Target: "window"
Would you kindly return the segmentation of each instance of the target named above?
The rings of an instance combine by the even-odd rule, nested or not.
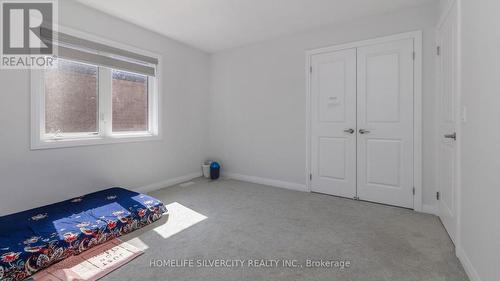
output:
[[[121,71],[113,70],[112,75],[112,92],[113,120],[112,125],[113,132],[140,131],[148,131],[148,81],[147,76],[129,73]]]
[[[66,133],[91,133],[95,134],[99,132],[98,115],[98,67],[69,61],[59,60],[57,68],[50,69],[45,72],[45,133],[48,134],[60,135]]]
[[[51,148],[158,139],[159,134],[158,125],[159,106],[157,71],[159,60],[120,49],[64,34],[59,34],[59,40],[66,40],[59,47],[59,58],[51,69],[32,71],[32,149]]]

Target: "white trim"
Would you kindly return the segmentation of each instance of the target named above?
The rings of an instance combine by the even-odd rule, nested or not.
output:
[[[364,40],[352,42],[336,45],[311,49],[306,51],[306,56],[309,57],[316,54],[328,53],[346,49],[357,48],[365,46],[373,45],[406,39],[414,39],[420,36],[421,39],[422,33],[421,29],[416,31],[406,32],[404,33],[400,33],[392,35],[380,37]]]
[[[298,191],[305,192],[310,192],[306,187],[306,185],[278,180],[259,177],[240,174],[234,173],[225,173],[222,175],[226,178],[234,179],[236,180],[254,183],[281,188]]]
[[[468,276],[471,281],[481,281],[481,279],[477,271],[472,264],[464,250],[461,248],[457,247],[456,250],[457,256],[461,262],[464,268],[464,269]]]
[[[414,205],[414,210],[418,212],[422,212],[422,135],[422,31],[417,31],[409,32],[349,43],[315,49],[306,51],[306,111],[306,189],[311,191],[311,184],[309,178],[311,171],[311,153],[310,149],[311,125],[311,115],[310,86],[311,75],[310,71],[311,63],[311,56],[324,53],[333,52],[346,49],[357,48],[364,46],[371,45],[406,39],[414,39],[414,50],[416,55],[414,63],[414,131],[413,184],[415,188]]]
[[[41,145],[41,129],[45,124],[45,115],[40,113],[40,109],[45,107],[44,102],[44,98],[42,98],[42,89],[44,88],[43,81],[42,72],[40,71],[30,70],[30,85],[31,89],[30,100],[30,127],[31,131],[30,136],[30,145],[31,149],[32,149]]]
[[[61,139],[45,139],[41,132],[45,124],[43,111],[44,105],[44,87],[43,70],[30,70],[31,92],[31,132],[30,136],[31,140],[30,145],[31,150],[85,146],[119,143],[139,142],[146,141],[157,141],[162,140],[162,131],[161,122],[162,116],[161,93],[162,87],[160,79],[161,75],[162,55],[102,38],[98,36],[63,26],[58,26],[58,29],[62,32],[85,39],[119,48],[140,54],[157,58],[159,62],[156,69],[156,73],[155,77],[148,77],[148,124],[149,132],[141,132],[112,133],[111,115],[112,111],[110,97],[100,94],[99,97],[99,114],[98,112],[100,132],[91,135],[81,134],[73,134],[69,137]],[[111,73],[103,68],[99,68],[99,92],[103,94],[103,89],[110,93],[111,85]],[[103,117],[110,122],[103,122]]]
[[[456,61],[457,69],[457,93],[456,91],[458,102],[459,122],[456,127],[457,139],[457,156],[456,163],[457,167],[456,184],[456,213],[457,217],[456,222],[456,251],[462,248],[461,235],[461,225],[462,211],[461,207],[462,189],[462,181],[461,177],[462,173],[461,165],[462,161],[462,155],[461,151],[462,141],[462,106],[463,108],[462,99],[462,43],[462,13],[461,11],[462,7],[461,0],[457,1],[453,0],[456,4],[457,22],[457,63]],[[481,281],[476,272],[476,277],[472,278],[470,273],[469,276],[472,279],[476,278],[477,281]],[[472,270],[474,268],[470,265]],[[474,270],[470,272],[475,272]]]
[[[311,169],[311,134],[312,136],[311,127],[311,98],[310,100],[311,93],[310,88],[311,90],[311,70],[312,64],[311,60],[312,52],[306,51],[306,64],[305,68],[306,86],[305,104],[306,104],[306,137],[306,167],[305,171],[306,189],[310,192],[312,192],[311,185],[310,176],[312,172]]]
[[[434,97],[434,112],[436,116],[434,131],[435,136],[434,145],[434,163],[436,163],[436,175],[434,179],[434,192],[432,197],[436,205],[437,216],[439,217],[439,203],[435,196],[439,190],[439,140],[440,129],[439,123],[440,101],[439,97],[441,84],[440,82],[441,76],[440,63],[440,59],[437,53],[437,48],[440,44],[438,27],[436,27],[435,34],[435,49],[433,50],[434,62],[435,74]]]
[[[422,207],[422,211],[420,212],[434,215],[438,216],[438,211],[437,206],[433,205],[423,204]]]
[[[422,46],[422,31],[413,32],[414,46],[414,51],[416,55],[414,62],[414,151],[413,183],[415,188],[414,205],[414,210],[418,212],[422,212],[423,199],[422,176],[422,160],[423,142],[422,119],[422,73],[423,69],[422,62],[422,57],[423,53]]]
[[[152,135],[146,136],[135,136],[129,135],[126,137],[114,137],[107,137],[105,138],[101,137],[97,137],[73,140],[73,139],[50,140],[44,141],[38,141],[34,138],[31,139],[31,150],[41,150],[46,149],[65,148],[83,146],[103,145],[108,144],[129,143],[151,141],[160,141],[163,139],[161,137]]]
[[[108,136],[112,135],[112,83],[112,75],[111,70],[106,68],[98,67],[98,71],[99,103],[98,107],[99,111],[99,122],[102,134],[101,133],[101,137]],[[110,93],[107,95],[101,93],[103,93]]]
[[[192,173],[182,176],[170,179],[165,180],[160,182],[153,183],[148,185],[135,188],[133,189],[136,191],[142,193],[146,193],[158,190],[164,188],[173,186],[202,176],[202,172],[200,171],[201,172],[196,172]]]

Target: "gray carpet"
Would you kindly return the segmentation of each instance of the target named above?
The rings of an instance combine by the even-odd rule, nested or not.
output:
[[[409,210],[317,194],[299,192],[232,180],[221,180],[214,182],[199,178],[193,185],[170,187],[151,193],[168,204],[176,202],[208,218],[165,239],[153,229],[175,220],[163,220],[145,229],[126,236],[124,240],[137,241],[138,237],[148,248],[143,255],[107,276],[102,280],[173,280],[177,281],[194,280],[199,281],[242,280],[313,280],[380,281],[384,280],[403,281],[452,281],[469,280],[453,251],[453,246],[437,217],[431,215],[419,214]],[[207,268],[201,267],[151,267],[151,260],[176,260],[175,266],[180,266],[183,260],[191,260],[195,264],[203,260],[222,260],[245,260],[245,266]],[[350,261],[350,266],[342,269],[332,265],[312,268],[305,267],[307,259],[314,260]],[[276,259],[280,264],[267,267],[254,267],[256,263],[248,264],[249,260]],[[288,267],[282,264],[284,260],[289,262]]]

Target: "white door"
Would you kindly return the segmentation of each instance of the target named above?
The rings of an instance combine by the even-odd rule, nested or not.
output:
[[[438,167],[439,215],[452,240],[455,242],[456,228],[456,181],[455,183],[457,165],[456,161],[457,147],[454,137],[456,138],[457,108],[457,71],[456,73],[457,52],[456,48],[457,42],[456,10],[453,9],[438,30],[438,39],[440,47],[439,66],[439,128]]]
[[[311,79],[311,155],[311,191],[352,198],[356,196],[356,62],[356,49],[349,49],[331,53],[314,55],[311,59],[312,72]]]
[[[413,208],[413,99],[414,43],[412,38],[375,45],[360,47],[357,51],[357,115],[358,129],[357,152],[357,191],[359,199],[409,208]]]

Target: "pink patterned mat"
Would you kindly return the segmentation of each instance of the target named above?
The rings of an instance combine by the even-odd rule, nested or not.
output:
[[[124,265],[145,252],[128,243],[118,239],[114,239],[95,247],[77,256],[73,256],[62,261],[36,274],[32,277],[34,281],[93,281],[103,277],[118,268]]]

